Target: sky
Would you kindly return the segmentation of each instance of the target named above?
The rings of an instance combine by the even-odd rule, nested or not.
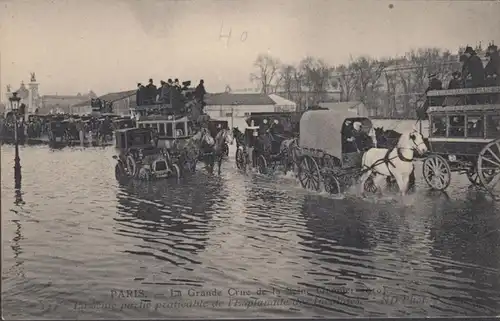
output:
[[[305,0],[197,0],[191,1],[129,0],[0,0],[0,37],[1,67],[0,74],[2,99],[8,83],[17,88],[21,81],[29,82],[31,72],[36,72],[40,94],[69,94],[84,93],[92,90],[99,95],[117,91],[135,89],[137,82],[146,83],[150,77],[157,82],[171,78],[191,80],[194,85],[203,78],[208,92],[223,91],[228,84],[234,89],[253,87],[248,76],[254,70],[253,62],[259,53],[268,53],[287,63],[297,63],[304,57],[309,55],[321,58],[333,65],[345,63],[352,57],[367,55],[378,57],[401,55],[413,48],[426,47],[440,47],[455,51],[461,45],[500,40],[500,1],[451,1]],[[231,38],[221,38],[221,27],[223,36],[231,32]]]

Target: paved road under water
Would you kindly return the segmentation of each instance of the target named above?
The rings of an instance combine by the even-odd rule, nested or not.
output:
[[[237,171],[232,161],[224,164],[222,176],[212,176],[201,170],[181,183],[163,181],[119,186],[113,177],[113,148],[100,148],[51,150],[47,147],[25,147],[21,149],[23,177],[21,203],[15,204],[16,194],[13,188],[13,147],[3,145],[1,149],[2,244],[3,248],[2,283],[4,318],[42,317],[47,318],[230,317],[413,316],[497,315],[500,311],[500,207],[481,194],[467,188],[467,178],[454,177],[448,195],[429,193],[421,181],[417,192],[403,201],[396,197],[361,200],[353,196],[338,199],[305,191],[292,178],[245,175]]]

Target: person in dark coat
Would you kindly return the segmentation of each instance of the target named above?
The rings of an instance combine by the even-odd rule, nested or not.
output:
[[[141,106],[143,104],[144,96],[144,86],[140,83],[137,84],[136,98],[136,102],[137,106]]]
[[[486,82],[486,86],[500,86],[500,58],[497,46],[492,44],[487,49],[485,56],[490,58],[485,68]]]
[[[486,56],[490,58],[485,68],[485,86],[500,86],[500,57],[498,51],[498,49],[496,45],[491,44],[487,49]],[[490,103],[496,103],[500,101],[500,95],[495,93],[488,95],[488,99]]]
[[[457,89],[462,88],[462,84],[461,73],[458,71],[456,71],[452,73],[452,77],[453,77],[450,81],[447,89]]]
[[[158,98],[157,101],[161,101],[162,95],[162,90],[166,84],[166,82],[162,80],[160,81],[160,85],[157,89],[156,96]]]
[[[470,77],[470,87],[475,88],[484,86],[484,71],[483,64],[481,60],[477,55],[475,51],[469,46],[467,46],[464,55],[466,60],[464,61],[462,69],[462,75],[465,81]]]
[[[436,90],[442,90],[442,84],[441,80],[438,79],[436,74],[432,74],[428,76],[429,82],[429,84],[425,92],[426,95],[429,91]],[[443,103],[443,97],[427,97],[424,108],[426,109],[426,111],[429,106],[441,106]]]
[[[154,103],[152,102],[156,101],[157,87],[154,85],[153,80],[154,79],[149,79],[149,82],[147,86],[146,87],[147,96],[146,101],[147,99],[148,103]]]
[[[463,78],[465,82],[465,88],[474,88],[483,87],[485,84],[485,74],[483,64],[481,60],[477,55],[475,51],[469,46],[467,46],[463,55],[464,55],[465,61],[463,62],[462,73]],[[479,104],[484,101],[484,97],[481,95],[469,95],[467,98],[467,104]]]
[[[195,97],[199,102],[203,102],[204,101],[204,97],[206,93],[206,91],[204,87],[204,81],[205,80],[201,79],[198,86],[196,87],[195,92]]]

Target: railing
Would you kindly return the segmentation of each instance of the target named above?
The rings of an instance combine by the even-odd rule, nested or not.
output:
[[[479,94],[489,94],[500,93],[500,86],[496,86],[492,87],[468,88],[453,89],[445,90],[433,90],[428,92],[427,95],[429,97],[433,97],[440,96],[438,97],[449,96],[474,95]]]

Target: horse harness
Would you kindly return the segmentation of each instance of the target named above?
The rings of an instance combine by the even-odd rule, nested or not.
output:
[[[394,147],[394,148],[388,150],[383,159],[381,159],[377,161],[372,165],[368,168],[366,170],[374,169],[377,166],[383,163],[387,166],[389,173],[393,174],[392,173],[390,169],[389,164],[394,168],[396,167],[392,161],[393,160],[397,158],[404,162],[408,162],[412,163],[413,159],[409,159],[405,157],[402,153],[403,148],[404,149],[408,149],[412,150],[416,149],[422,144],[424,144],[424,142],[417,144],[415,142],[415,137],[412,133],[410,136],[411,140],[415,146],[411,148]],[[394,150],[395,148],[398,155],[391,158],[389,158],[390,153]]]

